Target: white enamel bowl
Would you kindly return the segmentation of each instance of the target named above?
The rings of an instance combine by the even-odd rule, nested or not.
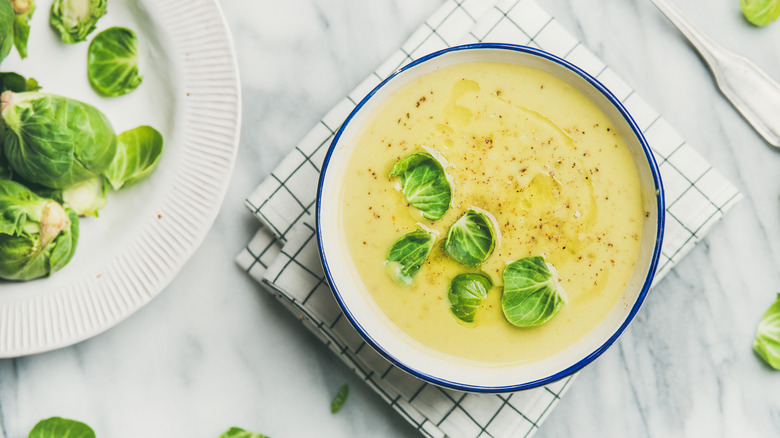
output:
[[[572,374],[595,359],[615,341],[635,316],[648,292],[658,263],[664,226],[664,207],[663,188],[656,163],[643,135],[621,103],[599,82],[572,64],[545,52],[528,47],[497,44],[477,44],[451,48],[426,56],[397,71],[365,97],[350,115],[333,140],[325,160],[318,190],[316,218],[321,259],[329,283],[346,317],[366,341],[382,355],[397,366],[418,377],[439,385],[459,390],[486,392],[516,391],[549,383]],[[342,179],[350,156],[364,127],[375,113],[394,93],[422,76],[441,68],[463,63],[480,61],[502,62],[532,66],[555,75],[572,85],[590,99],[611,119],[631,150],[642,184],[644,207],[656,220],[646,221],[639,256],[631,278],[619,302],[600,324],[573,345],[551,357],[526,364],[493,366],[459,359],[435,351],[411,339],[385,316],[362,286],[350,260],[339,213]]]

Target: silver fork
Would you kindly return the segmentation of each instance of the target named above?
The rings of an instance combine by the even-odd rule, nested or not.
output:
[[[754,63],[747,59],[723,48],[699,32],[666,0],[650,0],[654,5],[680,30],[701,55],[711,71],[719,88],[732,104],[763,138],[774,147],[780,149],[780,85]]]

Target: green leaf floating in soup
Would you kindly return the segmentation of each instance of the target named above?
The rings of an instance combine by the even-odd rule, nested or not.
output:
[[[400,177],[402,190],[407,201],[414,207],[420,210],[423,217],[430,220],[440,219],[448,211],[452,197],[452,191],[444,169],[441,163],[431,154],[419,152],[408,155],[396,163],[391,171],[390,177]]]
[[[491,280],[488,276],[478,273],[467,273],[458,275],[452,280],[448,294],[450,304],[452,313],[459,319],[465,322],[473,322],[477,311],[480,305],[493,285]]]
[[[773,305],[769,308],[763,316],[758,326],[753,346],[754,352],[774,369],[780,370],[780,293],[778,293],[777,299]]]
[[[503,312],[507,320],[512,324],[519,327],[531,327],[540,325],[548,321],[559,312],[563,304],[567,299],[565,293],[557,281],[557,273],[552,265],[545,262],[542,256],[533,256],[518,260],[507,265],[503,274],[504,290],[501,302]]]
[[[423,230],[416,230],[405,235],[394,242],[387,255],[385,263],[385,270],[396,283],[406,286],[411,285],[413,278],[416,274],[429,254],[436,240],[436,235]]]
[[[464,265],[471,267],[476,267],[485,261],[491,254],[495,248],[498,236],[500,240],[499,230],[494,218],[487,211],[472,207],[450,228],[444,245],[444,249],[447,255]]]

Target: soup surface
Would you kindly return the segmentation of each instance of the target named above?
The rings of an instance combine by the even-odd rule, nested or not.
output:
[[[341,226],[356,271],[366,290],[389,320],[416,341],[441,353],[492,364],[526,362],[551,356],[577,341],[601,322],[619,300],[634,268],[645,219],[638,175],[629,150],[609,120],[587,97],[551,74],[530,67],[500,63],[469,63],[441,69],[425,76],[393,95],[376,113],[362,133],[349,161],[343,180]],[[556,269],[569,299],[558,314],[542,326],[519,329],[508,322],[501,311],[502,275],[505,264],[531,255],[543,255]],[[445,168],[452,181],[453,201],[445,217],[431,222],[408,205],[396,179],[388,177],[393,165],[408,154],[427,150],[436,149],[450,164]],[[450,226],[473,205],[494,214],[502,237],[493,254],[477,269],[468,268],[449,258],[441,246]],[[399,286],[385,271],[384,260],[394,240],[420,227],[420,223],[441,235],[410,287]],[[463,323],[450,312],[447,294],[451,279],[463,272],[485,272],[495,283],[477,313],[474,323]]]

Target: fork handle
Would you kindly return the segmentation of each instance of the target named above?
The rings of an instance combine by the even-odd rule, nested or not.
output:
[[[666,0],[650,0],[686,37],[702,56],[715,78],[717,85],[732,104],[753,127],[770,145],[780,148],[780,85],[754,63],[743,57],[721,47],[699,32]]]

